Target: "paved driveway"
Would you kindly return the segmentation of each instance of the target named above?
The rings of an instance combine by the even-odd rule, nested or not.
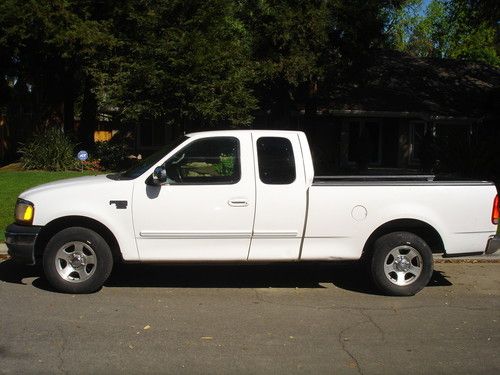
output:
[[[416,296],[407,298],[382,296],[374,293],[360,268],[354,265],[328,266],[324,265],[239,267],[123,266],[100,292],[90,295],[65,295],[52,292],[36,269],[16,265],[8,260],[0,264],[0,373],[212,373],[216,374],[255,373],[332,373],[361,374],[500,373],[500,264],[438,264],[431,285]]]

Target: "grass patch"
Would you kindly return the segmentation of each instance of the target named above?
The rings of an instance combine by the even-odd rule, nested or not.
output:
[[[7,225],[11,224],[14,220],[14,209],[16,200],[19,194],[24,191],[35,186],[54,181],[63,179],[83,176],[88,175],[94,175],[97,173],[90,171],[79,172],[73,171],[56,172],[38,171],[14,171],[2,170],[0,173],[0,242],[5,241],[5,235],[4,231]]]

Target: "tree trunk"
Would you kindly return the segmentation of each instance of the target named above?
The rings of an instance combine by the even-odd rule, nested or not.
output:
[[[81,120],[78,133],[79,140],[84,147],[88,147],[92,146],[94,142],[93,139],[94,131],[97,130],[97,99],[95,94],[92,90],[93,86],[91,80],[87,78],[85,82],[84,93],[82,105],[82,109]]]
[[[73,134],[75,130],[74,125],[74,105],[76,88],[76,84],[73,71],[67,69],[63,76],[63,86],[62,109],[61,113],[62,117],[63,127],[65,134]]]
[[[307,89],[305,105],[305,111],[306,117],[310,117],[315,116],[318,108],[317,103],[317,101],[318,85],[316,81],[310,81],[307,85]]]
[[[69,93],[65,96],[64,101],[63,108],[64,130],[65,134],[70,134],[74,132],[74,96]]]

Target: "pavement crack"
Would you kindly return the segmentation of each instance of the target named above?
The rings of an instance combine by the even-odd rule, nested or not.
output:
[[[382,338],[382,341],[385,341],[385,333],[384,331],[374,320],[366,311],[361,309],[360,312],[368,321],[367,322],[371,323],[379,332]]]
[[[358,359],[355,356],[347,347],[347,340],[344,339],[344,333],[351,329],[358,327],[363,324],[367,322],[365,321],[358,323],[354,325],[349,326],[340,331],[338,335],[338,341],[340,345],[342,350],[349,356],[355,365],[355,367],[357,371],[360,375],[363,375]]]

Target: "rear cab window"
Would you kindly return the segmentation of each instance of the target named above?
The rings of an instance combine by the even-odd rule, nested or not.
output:
[[[257,141],[257,153],[259,168],[259,177],[263,184],[278,185],[292,184],[296,178],[296,168],[292,144],[289,139],[282,137],[260,137]]]

